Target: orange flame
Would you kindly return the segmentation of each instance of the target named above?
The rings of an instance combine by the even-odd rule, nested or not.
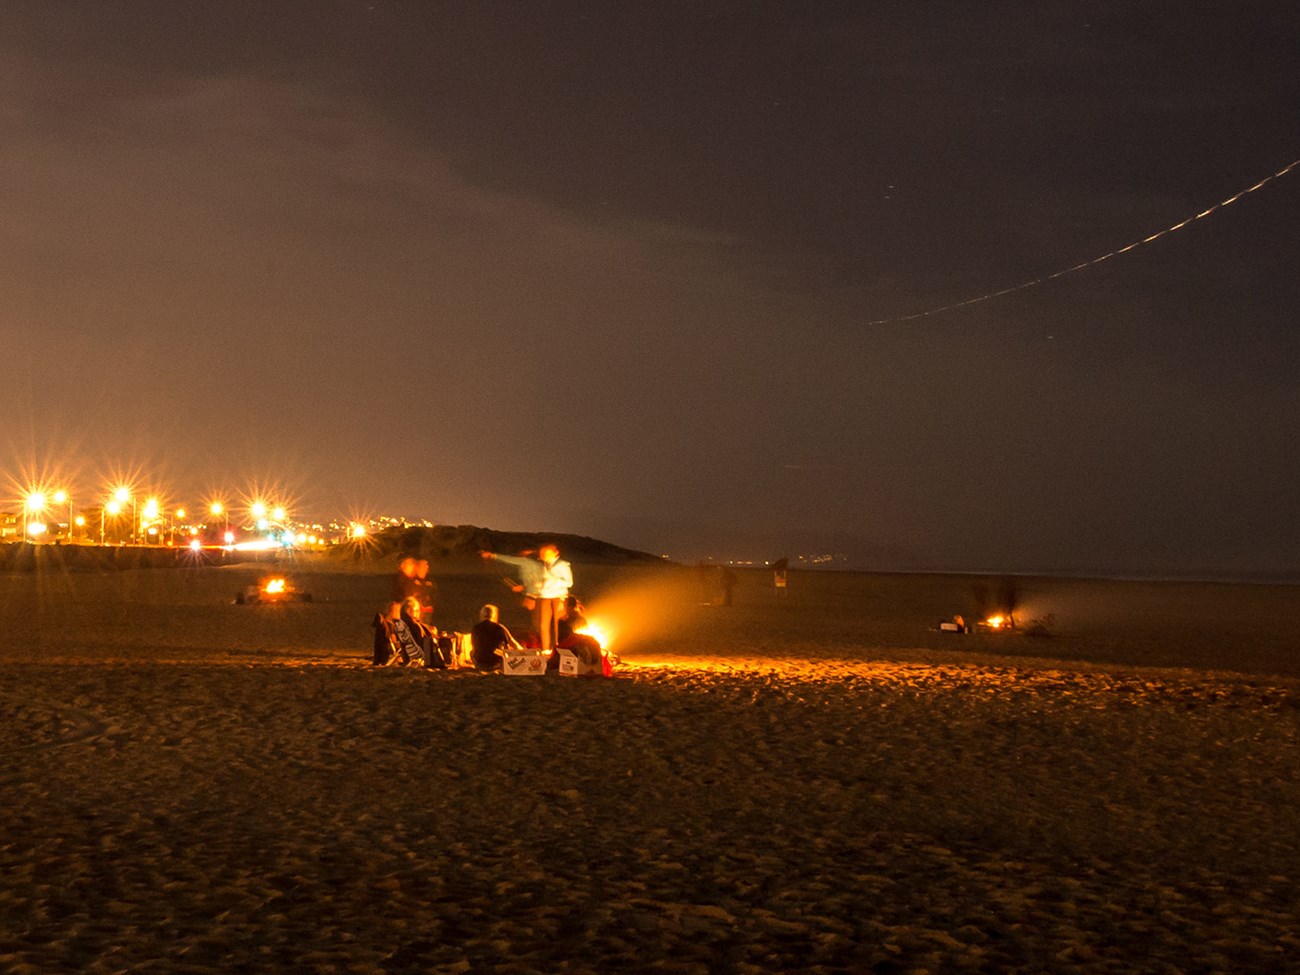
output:
[[[601,646],[602,650],[607,650],[613,641],[613,634],[602,625],[588,618],[584,626],[574,631],[589,636]]]
[[[274,593],[281,593],[285,591],[285,580],[282,578],[276,578],[268,581],[264,587],[264,591],[269,594]]]

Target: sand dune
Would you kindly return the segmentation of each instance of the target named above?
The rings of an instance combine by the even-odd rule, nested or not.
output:
[[[701,606],[687,586],[590,573],[593,605],[633,606],[638,589],[671,623],[640,637],[631,623],[620,680],[582,681],[375,670],[359,663],[384,577],[301,571],[321,600],[308,606],[233,607],[233,572],[5,579],[0,706],[7,745],[0,760],[0,970],[11,972],[546,972],[1293,971],[1300,967],[1300,827],[1300,681],[1270,662],[1287,648],[1250,642],[1263,596],[1216,590],[1242,640],[1218,635],[1210,670],[1144,665],[1121,620],[1104,640],[1085,632],[1046,641],[943,640],[927,631],[929,602],[948,604],[961,584],[889,581],[897,613],[879,612],[881,579],[828,578],[780,603],[749,576],[732,611]],[[485,592],[482,577],[444,578],[445,616],[468,612]],[[910,633],[891,648],[877,634]],[[1150,650],[1159,664],[1178,648]]]

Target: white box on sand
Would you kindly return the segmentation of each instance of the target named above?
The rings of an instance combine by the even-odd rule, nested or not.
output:
[[[547,657],[542,653],[530,651],[505,650],[503,658],[503,673],[509,676],[544,676],[546,672]]]
[[[583,662],[577,655],[566,649],[559,649],[555,652],[560,653],[559,674],[563,676],[602,676],[602,668],[600,663],[591,664]]]

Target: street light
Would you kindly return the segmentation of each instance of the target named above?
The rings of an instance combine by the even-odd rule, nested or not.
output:
[[[229,529],[229,512],[225,505],[219,501],[214,501],[210,506],[210,512],[213,517],[224,516],[224,525],[223,532],[228,533]]]
[[[157,534],[155,525],[159,518],[161,511],[160,503],[155,496],[147,499],[141,512],[141,520],[138,530],[142,536],[149,537]]]
[[[68,522],[68,541],[71,542],[73,529],[72,502],[69,492],[63,488],[54,493],[52,500],[57,504],[62,505],[67,504]]]
[[[31,521],[32,514],[40,512],[45,509],[47,502],[45,495],[39,491],[34,491],[25,496],[23,508],[24,541],[30,541],[32,536],[40,533],[33,530],[33,525]]]
[[[101,523],[100,542],[101,546],[105,544],[105,514],[111,515],[116,519],[122,511],[122,502],[115,497],[106,502],[101,508]]]
[[[123,506],[130,501],[132,508],[132,519],[131,538],[133,544],[135,542],[137,529],[136,526],[136,502],[130,489],[124,486],[116,488],[113,494],[113,498],[119,505]]]

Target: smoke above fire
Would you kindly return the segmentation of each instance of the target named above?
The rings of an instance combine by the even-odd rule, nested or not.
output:
[[[668,574],[658,573],[616,583],[585,602],[588,618],[604,637],[603,645],[617,649],[660,642],[675,629],[693,620],[700,610],[698,584],[688,574]]]

